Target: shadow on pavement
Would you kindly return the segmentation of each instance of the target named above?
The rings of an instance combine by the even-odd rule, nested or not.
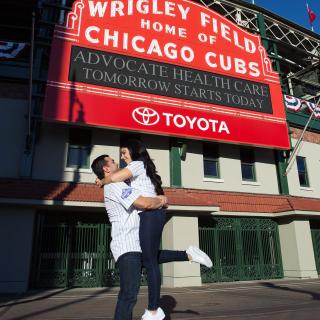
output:
[[[287,291],[300,293],[307,294],[311,296],[313,300],[320,300],[320,294],[318,293],[302,289],[289,287],[285,286],[277,285],[273,283],[269,282],[263,282],[262,285],[266,287],[274,289],[278,289]]]
[[[4,297],[2,300],[0,295],[0,308],[3,307],[13,306],[21,304],[30,303],[30,302],[39,301],[58,295],[62,293],[71,290],[67,288],[59,290],[55,291],[48,294],[39,296],[40,293],[41,295],[41,291],[32,291],[25,293],[21,294],[9,295],[1,295]],[[8,303],[7,304],[5,300],[9,301],[14,300],[23,300],[21,301],[17,301]],[[37,297],[31,298],[34,294]]]
[[[77,299],[66,303],[60,304],[57,306],[51,307],[47,309],[33,312],[12,318],[8,318],[8,320],[20,320],[29,319],[30,317],[39,316],[39,319],[41,319],[40,315],[60,309],[64,308],[71,305],[81,303],[89,300],[109,291],[112,288],[105,288],[99,291],[80,299]],[[0,308],[5,308],[4,312],[0,314],[2,316],[9,311],[10,307],[21,304],[25,304],[43,300],[50,298],[54,296],[58,296],[61,293],[72,290],[67,288],[65,289],[59,290],[49,294],[42,296],[33,298],[26,300],[20,301],[16,301],[12,303],[7,303],[0,305]],[[18,299],[23,299],[29,295],[27,292],[26,294],[15,296],[17,300]],[[31,295],[35,295],[32,292]]]
[[[172,296],[168,295],[165,295],[161,297],[160,301],[160,305],[166,315],[166,320],[171,320],[171,314],[174,313],[181,313],[188,314],[199,315],[199,313],[195,311],[189,309],[183,310],[176,310],[175,307],[177,306],[177,302]]]

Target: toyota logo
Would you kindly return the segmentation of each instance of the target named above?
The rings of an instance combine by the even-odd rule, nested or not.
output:
[[[159,122],[160,118],[159,114],[154,110],[150,108],[142,107],[140,107],[133,110],[132,115],[133,119],[138,123],[143,125],[150,126],[157,124]]]

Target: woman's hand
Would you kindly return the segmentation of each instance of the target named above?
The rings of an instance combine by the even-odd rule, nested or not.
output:
[[[161,207],[168,207],[168,199],[167,197],[163,195],[158,195],[160,196],[156,196],[161,200]]]
[[[102,188],[104,185],[103,180],[101,180],[98,178],[96,178],[95,183],[98,187]]]
[[[113,181],[111,181],[111,177],[109,175],[108,177],[104,177],[104,178],[100,180],[99,178],[96,178],[95,182],[97,186],[99,186],[101,189],[104,185],[109,184]]]

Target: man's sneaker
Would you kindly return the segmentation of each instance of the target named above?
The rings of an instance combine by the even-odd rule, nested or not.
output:
[[[142,316],[141,320],[163,320],[165,318],[165,314],[163,310],[159,307],[158,306],[157,313],[153,315],[150,311],[146,310],[145,309],[145,313]]]
[[[195,246],[189,246],[187,250],[186,251],[187,254],[191,256],[192,262],[196,262],[204,265],[209,268],[211,268],[213,265],[211,260],[209,256],[204,252],[197,247]]]

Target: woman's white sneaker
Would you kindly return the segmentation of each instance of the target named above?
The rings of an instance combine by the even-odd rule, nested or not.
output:
[[[146,310],[145,309],[145,313],[142,316],[141,320],[163,320],[165,318],[165,314],[162,308],[158,307],[157,312],[157,313],[153,315],[150,311]]]
[[[211,268],[213,265],[212,261],[208,255],[197,247],[195,246],[189,246],[186,251],[186,252],[190,257],[191,255],[191,259],[190,261],[199,263],[206,266],[206,267]]]

